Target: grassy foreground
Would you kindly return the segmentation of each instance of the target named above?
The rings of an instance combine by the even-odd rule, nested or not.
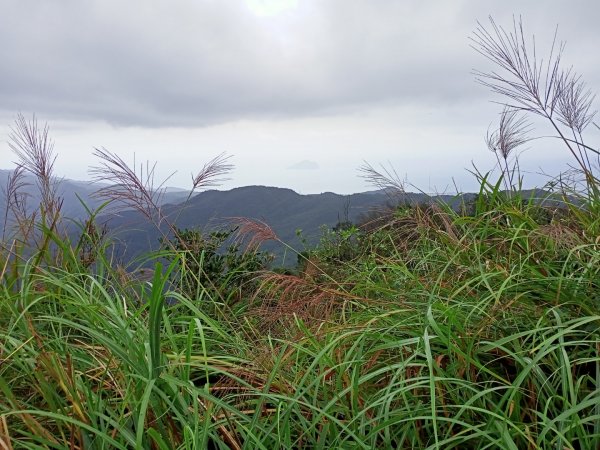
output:
[[[598,449],[600,440],[600,152],[583,143],[583,129],[593,123],[592,97],[574,72],[558,70],[560,58],[551,52],[546,71],[527,50],[522,27],[506,32],[492,21],[489,29],[478,27],[473,46],[499,67],[499,72],[478,73],[480,82],[508,98],[498,131],[487,134],[488,147],[495,152],[501,174],[496,184],[481,175],[478,199],[458,212],[443,205],[392,209],[359,229],[348,223],[324,234],[319,248],[298,255],[304,264],[297,272],[253,270],[263,257],[252,253],[264,239],[278,239],[266,225],[241,218],[237,226],[251,249],[239,256],[236,247],[223,259],[213,247],[223,234],[214,235],[212,244],[193,230],[180,230],[160,214],[153,190],[145,184],[154,171],[138,174],[106,149],[95,152],[102,164],[94,170],[100,179],[115,182],[101,189],[104,197],[138,210],[165,232],[165,251],[145,257],[155,267],[148,278],[110,259],[110,242],[91,213],[76,241],[62,228],[61,203],[53,184],[51,145],[44,130],[20,116],[11,143],[19,161],[6,193],[18,233],[4,231],[0,253],[0,449],[392,449]],[[532,113],[548,121],[573,158],[573,173],[557,179],[555,195],[547,199],[526,198],[519,188],[521,178],[514,150],[526,141],[528,126],[519,113]],[[24,171],[37,177],[41,206],[29,216],[19,193]],[[193,180],[194,189],[205,186],[229,169],[224,157],[216,157]],[[370,167],[366,173],[377,184],[385,179]]]
[[[345,231],[327,237],[299,275],[257,274],[256,291],[241,298],[220,298],[217,290],[200,287],[194,296],[177,289],[177,276],[183,276],[182,252],[162,255],[173,262],[169,268],[155,270],[152,282],[137,281],[105,261],[100,245],[95,264],[87,266],[75,249],[56,238],[46,255],[35,255],[23,262],[3,258],[0,300],[0,448],[157,448],[161,449],[242,448],[444,448],[597,448],[600,444],[600,222],[597,202],[544,209],[514,193],[509,198],[484,181],[482,194],[470,216],[439,207],[396,210],[371,232]]]

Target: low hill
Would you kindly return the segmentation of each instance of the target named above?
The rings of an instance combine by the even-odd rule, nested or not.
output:
[[[281,240],[298,250],[303,250],[303,245],[295,232],[302,229],[302,235],[310,245],[318,240],[319,231],[322,226],[330,227],[347,220],[354,222],[362,215],[383,207],[388,203],[399,200],[411,203],[420,203],[431,201],[432,197],[422,194],[409,193],[403,194],[402,199],[393,200],[389,195],[378,191],[345,195],[341,195],[329,192],[319,194],[301,195],[289,189],[260,186],[248,186],[225,191],[212,190],[200,193],[185,203],[174,205],[165,205],[161,211],[180,228],[208,230],[215,227],[226,225],[232,218],[241,217],[260,220],[269,225]],[[106,222],[120,243],[118,253],[123,260],[128,260],[145,252],[159,247],[160,232],[137,211],[124,211],[106,218]],[[272,242],[266,244],[264,248],[282,257],[284,250],[282,246]],[[453,196],[442,196],[437,198],[452,202]],[[295,262],[295,256],[293,261],[287,261],[286,265]]]
[[[311,245],[317,243],[321,227],[334,227],[337,223],[347,221],[356,223],[362,215],[366,215],[391,203],[424,203],[437,199],[456,204],[461,199],[447,195],[433,197],[420,193],[408,193],[395,197],[388,192],[376,191],[344,195],[327,192],[319,194],[301,195],[289,189],[263,186],[246,186],[225,191],[213,190],[202,192],[185,201],[188,195],[188,191],[171,188],[166,189],[159,202],[163,214],[179,228],[198,229],[206,231],[228,225],[232,218],[240,217],[259,220],[268,224],[282,241],[300,251],[304,250],[303,241]],[[115,239],[115,253],[122,262],[127,262],[138,256],[159,248],[161,235],[167,231],[165,226],[161,232],[138,211],[114,205],[108,207],[99,218],[99,222],[106,225]],[[86,218],[86,210],[82,202],[93,211],[103,203],[93,195],[103,184],[63,179],[58,182],[58,193],[63,199],[63,216],[75,220]],[[33,177],[25,177],[26,185],[22,191],[28,198],[27,204],[29,212],[35,211],[39,204],[39,193]],[[5,217],[6,201],[5,189],[10,171],[0,169],[0,213],[3,226]],[[270,241],[263,247],[281,258],[284,254],[284,246]],[[295,264],[295,255],[289,260],[285,264]],[[302,230],[302,240],[297,235],[296,230]],[[9,213],[8,222],[10,227],[11,219]]]

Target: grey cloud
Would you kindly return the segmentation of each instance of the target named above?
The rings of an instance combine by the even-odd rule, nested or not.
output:
[[[475,26],[475,19],[486,19],[490,6],[475,0],[443,3],[354,0],[300,0],[297,13],[275,19],[254,17],[241,1],[121,2],[114,0],[43,2],[28,0],[13,2],[5,0],[0,25],[0,103],[5,112],[36,112],[46,118],[86,119],[103,120],[118,125],[163,126],[197,126],[247,118],[270,118],[351,112],[375,105],[395,105],[485,102],[489,94],[475,85],[469,70],[486,63],[469,48],[467,38]],[[565,37],[575,42],[573,56],[584,58],[582,47],[597,41],[600,33],[592,20],[600,8],[593,2],[585,2],[585,13],[558,1],[523,6],[517,0],[494,6],[499,20],[506,24],[512,13],[524,8],[523,17],[551,37],[555,22],[566,21]],[[583,43],[577,44],[578,36],[571,36],[574,18],[586,21]],[[600,78],[596,63],[584,67],[591,85]]]

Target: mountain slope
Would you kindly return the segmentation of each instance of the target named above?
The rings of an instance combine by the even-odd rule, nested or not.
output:
[[[225,225],[233,218],[240,217],[262,220],[271,227],[280,239],[300,250],[301,244],[296,234],[296,230],[301,229],[305,237],[310,241],[314,241],[322,225],[333,226],[340,221],[346,220],[346,210],[348,215],[348,220],[356,220],[359,215],[385,203],[387,196],[383,194],[355,194],[346,196],[330,193],[311,195],[301,195],[289,189],[259,186],[248,186],[225,191],[212,190],[200,193],[184,204],[163,206],[163,213],[174,221],[179,228],[191,228],[207,230],[214,227]],[[137,212],[127,211],[111,216],[107,223],[121,243],[120,253],[126,261],[142,253],[150,247],[155,249],[159,247],[160,232]],[[267,244],[265,248],[276,253],[282,252],[274,243]]]
[[[95,183],[88,181],[79,181],[67,179],[59,179],[57,182],[57,194],[63,199],[62,208],[63,216],[72,219],[80,219],[87,216],[86,208],[84,204],[91,210],[97,209],[104,201],[92,195],[99,189],[107,184]],[[25,194],[28,213],[32,213],[39,208],[40,198],[39,190],[37,187],[35,178],[29,175],[25,175],[23,180],[25,184],[19,193]],[[4,227],[7,201],[6,195],[7,183],[12,170],[0,170],[0,227]],[[188,194],[188,191],[172,188],[167,188],[159,200],[159,204],[177,203],[185,200]],[[7,222],[11,225],[12,221],[10,211]]]
[[[362,214],[367,214],[375,209],[380,209],[392,199],[386,194],[378,191],[348,195],[340,195],[329,192],[311,195],[301,195],[289,189],[260,186],[248,186],[225,191],[210,190],[197,195],[184,204],[163,206],[162,213],[180,228],[208,230],[215,227],[231,224],[231,219],[240,217],[260,220],[269,225],[281,240],[299,251],[303,250],[303,245],[295,230],[302,230],[302,236],[311,245],[318,240],[321,226],[331,227],[346,220],[356,222]],[[151,249],[158,249],[161,233],[139,213],[134,211],[125,211],[103,218],[120,243],[118,247],[118,254],[125,262]],[[431,202],[433,198],[453,203],[454,196],[431,197],[425,194],[406,193],[401,200],[411,203]],[[265,243],[264,249],[272,252],[279,256],[283,255],[285,247],[275,242]],[[167,234],[167,228],[163,227],[162,231]]]
[[[382,207],[393,199],[381,190],[349,195],[341,195],[329,192],[309,195],[301,195],[289,189],[260,186],[247,186],[225,191],[211,190],[200,193],[183,203],[187,196],[187,191],[168,189],[161,201],[161,212],[180,228],[197,229],[208,231],[217,227],[231,225],[231,219],[241,217],[263,221],[272,228],[280,240],[300,251],[304,250],[303,244],[295,232],[302,229],[302,238],[311,245],[317,242],[322,225],[331,228],[339,222],[349,221],[356,222],[360,216]],[[143,216],[140,212],[115,205],[109,206],[97,220],[107,226],[116,242],[114,250],[118,258],[125,263],[138,256],[160,247],[160,238],[168,233],[165,224],[160,231]],[[87,212],[78,197],[93,211],[103,203],[92,194],[103,185],[65,179],[60,181],[58,191],[63,200],[63,216],[72,219],[83,219]],[[408,193],[393,200],[414,203],[423,203],[438,199],[452,203],[458,201],[452,196],[433,197],[418,193]],[[28,177],[29,186],[24,190],[28,196],[28,209],[33,212],[39,203],[39,195],[33,179]],[[269,242],[263,248],[280,256],[284,253],[284,246],[275,242]],[[4,219],[6,201],[4,192],[0,189],[0,211]],[[0,170],[0,187],[4,188],[10,172]],[[73,234],[78,232],[73,227]]]

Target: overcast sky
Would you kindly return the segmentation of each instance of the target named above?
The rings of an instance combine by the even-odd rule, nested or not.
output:
[[[185,187],[196,169],[221,152],[231,153],[235,168],[224,188],[253,184],[288,187],[303,193],[330,191],[346,193],[371,189],[356,173],[362,162],[391,164],[399,174],[424,191],[454,191],[454,182],[463,190],[475,189],[474,177],[467,172],[473,160],[482,171],[493,167],[494,159],[483,143],[486,130],[496,121],[500,107],[489,101],[498,99],[473,80],[472,69],[490,69],[490,64],[470,47],[469,40],[479,20],[486,25],[490,13],[501,26],[512,26],[512,15],[522,16],[528,34],[534,34],[541,50],[549,47],[557,24],[560,38],[567,42],[563,60],[582,74],[591,88],[600,91],[600,63],[598,58],[600,5],[597,1],[492,1],[474,0],[434,2],[397,0],[86,0],[0,0],[0,138],[0,168],[10,168],[13,157],[6,143],[11,123],[19,112],[49,124],[58,154],[57,171],[68,178],[86,179],[94,147],[105,147],[129,161],[156,160],[162,176],[178,171],[168,184]],[[563,149],[550,140],[535,140],[523,157],[523,169],[530,172],[529,185],[544,182],[536,172],[558,173],[568,160]],[[552,131],[540,125],[537,135],[547,135]]]

